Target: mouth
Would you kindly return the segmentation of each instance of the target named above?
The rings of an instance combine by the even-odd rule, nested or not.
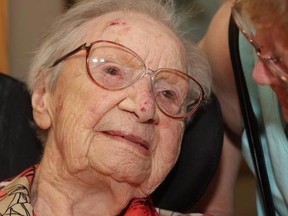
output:
[[[143,149],[147,151],[149,151],[149,146],[150,146],[149,142],[142,138],[142,137],[132,134],[128,133],[129,132],[115,131],[102,131],[102,133],[110,137],[115,139],[127,141],[134,144],[135,146],[135,144]]]

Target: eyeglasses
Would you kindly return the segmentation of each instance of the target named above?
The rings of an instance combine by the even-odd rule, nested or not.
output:
[[[266,66],[276,78],[286,86],[287,86],[288,82],[288,70],[287,66],[284,65],[283,60],[282,58],[273,56],[264,56],[260,53],[262,52],[262,47],[254,40],[256,31],[252,24],[253,23],[249,20],[249,16],[247,14],[243,14],[244,12],[241,7],[241,1],[235,1],[232,7],[232,16],[237,26],[242,33],[254,48],[258,57]]]
[[[175,69],[163,68],[154,71],[146,67],[144,61],[132,50],[120,44],[111,41],[101,40],[90,43],[85,43],[62,57],[55,61],[51,67],[55,66],[69,57],[82,50],[86,50],[86,70],[89,76],[94,83],[103,88],[109,90],[119,90],[127,88],[143,77],[147,74],[150,76],[153,95],[154,95],[154,100],[160,110],[169,117],[180,119],[184,119],[194,113],[205,99],[205,95],[202,87],[199,82],[189,75]]]

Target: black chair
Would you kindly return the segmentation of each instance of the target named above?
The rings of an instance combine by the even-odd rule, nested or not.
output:
[[[32,114],[31,109],[30,96],[24,84],[6,75],[0,73],[0,181],[4,179],[18,174],[26,168],[40,160],[39,159],[41,154],[41,145],[32,126]]]
[[[223,135],[223,127],[220,109],[216,98],[212,97],[211,101],[200,108],[196,115],[186,123],[186,127],[179,160],[174,168],[165,180],[151,196],[156,206],[180,212],[184,212],[192,208],[206,190],[210,181],[216,170],[222,149]],[[39,162],[42,151],[42,147],[38,139],[32,124],[32,112],[29,93],[23,83],[6,75],[0,73],[0,181],[13,176],[35,163]]]

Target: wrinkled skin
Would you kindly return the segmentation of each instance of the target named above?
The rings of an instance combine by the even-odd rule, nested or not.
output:
[[[133,197],[144,197],[151,193],[160,183],[174,165],[178,156],[184,126],[183,121],[173,119],[163,114],[156,106],[151,91],[151,82],[149,76],[147,75],[126,89],[115,91],[106,90],[96,85],[88,77],[85,66],[85,51],[82,51],[64,61],[63,70],[59,78],[55,92],[48,92],[46,83],[37,87],[33,92],[32,101],[35,121],[40,128],[49,130],[48,140],[46,144],[44,156],[37,174],[38,184],[34,184],[34,190],[38,193],[32,198],[38,212],[45,209],[47,215],[53,215],[62,208],[62,215],[87,215],[97,212],[101,215],[117,215]],[[101,16],[85,24],[88,30],[83,36],[81,43],[99,40],[108,40],[123,44],[138,53],[148,67],[154,70],[160,68],[173,68],[181,70],[185,68],[182,62],[182,44],[168,28],[145,15],[137,13],[112,12]]]

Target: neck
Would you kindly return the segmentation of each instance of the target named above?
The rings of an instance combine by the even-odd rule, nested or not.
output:
[[[116,183],[116,187],[109,177],[87,175],[87,173],[91,173],[91,170],[85,171],[81,173],[75,173],[72,175],[62,168],[61,170],[61,163],[56,164],[50,160],[46,160],[44,156],[37,170],[35,179],[32,186],[32,193],[31,198],[35,213],[42,216],[55,215],[65,215],[70,216],[77,215],[119,215],[122,210],[126,207],[128,203],[132,198],[131,194],[129,193],[128,186],[123,183]],[[94,181],[90,181],[92,177]],[[88,176],[89,181],[86,180]]]

